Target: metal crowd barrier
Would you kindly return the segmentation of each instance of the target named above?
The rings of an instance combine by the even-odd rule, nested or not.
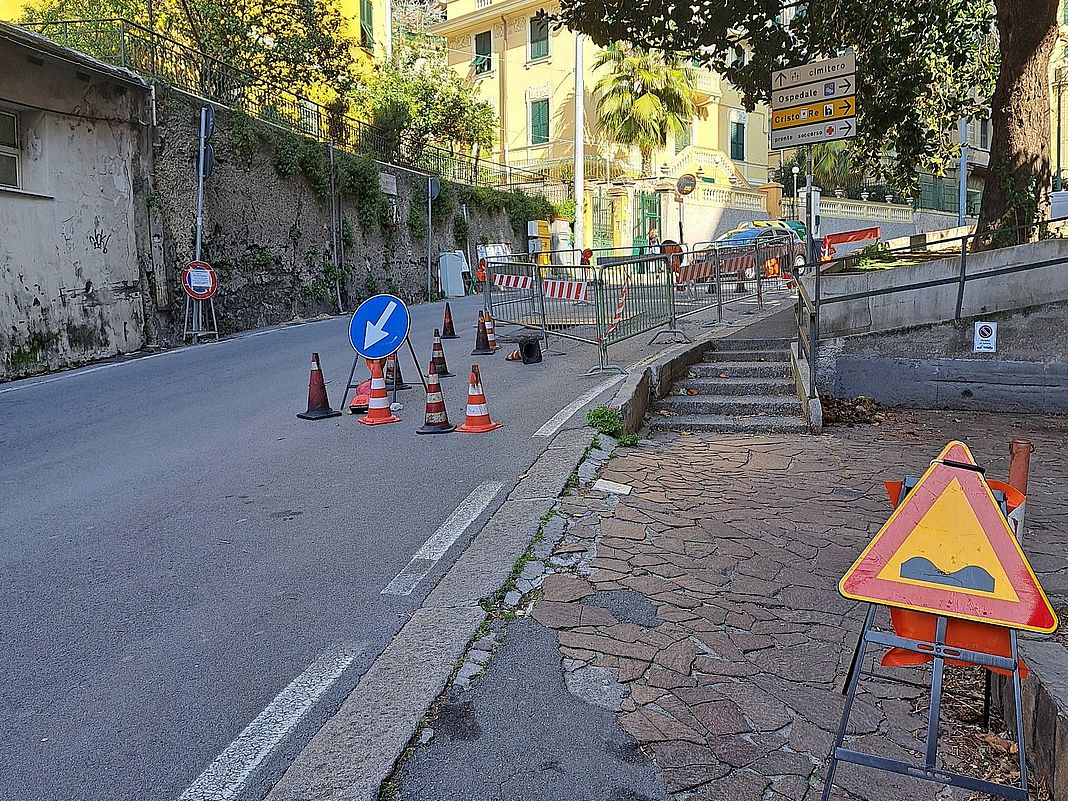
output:
[[[685,337],[677,325],[681,318],[715,309],[717,321],[723,321],[723,304],[753,299],[762,308],[764,284],[778,279],[764,275],[785,269],[789,251],[786,240],[743,247],[704,243],[688,251],[679,246],[665,246],[658,252],[633,255],[633,249],[604,249],[592,252],[589,264],[571,263],[568,255],[582,256],[578,250],[538,253],[533,260],[526,255],[487,260],[485,295],[494,320],[539,331],[548,347],[549,335],[589,343],[598,347],[598,364],[590,373],[623,369],[609,361],[608,346],[653,330]]]

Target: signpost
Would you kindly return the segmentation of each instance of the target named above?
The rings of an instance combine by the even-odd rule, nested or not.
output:
[[[197,260],[188,263],[181,273],[181,284],[186,296],[184,315],[184,338],[191,338],[196,344],[204,335],[213,335],[218,339],[218,329],[215,312],[213,298],[218,288],[217,274],[208,263]],[[204,307],[204,301],[208,302],[211,326],[208,328]]]
[[[807,262],[815,264],[813,197],[811,145],[851,138],[856,135],[856,57],[851,53],[832,59],[825,59],[775,72],[772,77],[771,106],[771,149],[778,150],[806,146],[806,204]],[[820,272],[817,264],[814,278],[818,286]]]

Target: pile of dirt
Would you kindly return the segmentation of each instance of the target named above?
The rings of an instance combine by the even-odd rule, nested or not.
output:
[[[823,411],[823,422],[825,426],[853,426],[863,424],[878,426],[886,419],[885,408],[872,398],[864,396],[853,398],[833,398],[821,399]]]

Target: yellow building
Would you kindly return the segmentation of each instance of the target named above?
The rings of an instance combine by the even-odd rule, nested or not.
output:
[[[341,11],[347,23],[346,34],[361,46],[355,56],[370,56],[379,57],[384,54],[388,39],[386,22],[389,16],[389,0],[339,0]],[[0,21],[15,22],[21,17],[24,7],[33,4],[33,0],[0,0]]]
[[[600,246],[643,243],[649,227],[657,227],[663,238],[677,238],[676,204],[669,189],[679,175],[690,172],[702,178],[694,195],[686,199],[686,239],[709,239],[723,215],[699,216],[689,206],[732,204],[724,207],[755,214],[766,209],[759,187],[768,182],[768,113],[763,107],[747,114],[737,91],[708,69],[692,68],[701,112],[682,135],[669,137],[669,146],[653,156],[654,176],[641,176],[641,160],[637,148],[620,147],[608,141],[599,129],[594,86],[604,72],[592,70],[598,49],[586,40],[582,67],[585,79],[584,161],[587,180],[587,244]],[[498,162],[517,168],[546,169],[564,181],[571,176],[575,150],[575,34],[567,29],[556,30],[535,16],[541,10],[554,12],[535,0],[445,0],[446,19],[432,30],[447,40],[450,65],[473,82],[482,98],[493,106],[499,117],[499,133],[492,156]],[[623,174],[638,179],[628,190],[618,187]]]

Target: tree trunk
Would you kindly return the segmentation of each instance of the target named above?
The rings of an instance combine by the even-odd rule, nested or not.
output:
[[[989,166],[985,183],[978,228],[980,232],[993,232],[1031,224],[1048,215],[1051,180],[1050,155],[1050,104],[1048,66],[1057,33],[1056,18],[1057,0],[996,0],[998,34],[1000,39],[1001,67],[991,104],[992,130]],[[1028,230],[1012,232],[1006,230],[1004,234],[985,237],[982,246],[989,247],[1027,241],[1034,233]]]
[[[652,162],[653,153],[651,148],[640,147],[641,163],[641,171],[642,177],[651,177],[653,170]]]

